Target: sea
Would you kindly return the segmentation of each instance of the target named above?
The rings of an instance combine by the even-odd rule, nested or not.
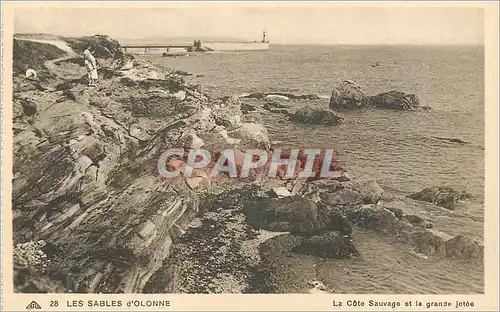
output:
[[[441,217],[434,215],[438,227],[448,233],[468,235],[479,241],[483,240],[485,171],[484,70],[484,46],[337,46],[315,45],[271,45],[271,50],[265,51],[197,54],[175,57],[163,57],[159,55],[141,56],[162,67],[194,73],[186,78],[189,83],[203,84],[205,92],[214,97],[247,94],[253,92],[287,92],[297,94],[318,94],[322,100],[310,101],[293,101],[293,106],[312,105],[327,108],[332,89],[345,80],[354,80],[369,95],[394,90],[417,94],[421,104],[432,108],[428,111],[399,111],[373,108],[354,111],[339,111],[345,122],[336,126],[297,124],[280,115],[273,114],[265,115],[258,121],[265,124],[272,140],[281,142],[284,147],[315,148],[333,148],[353,177],[374,179],[388,192],[407,194],[433,186],[448,186],[471,193],[472,198],[467,204],[459,206],[452,216]],[[387,286],[387,282],[377,281],[355,286],[346,281],[343,290],[356,292],[459,293],[483,292],[482,265],[458,264],[450,260],[428,263],[428,274],[420,260],[395,261],[396,253],[391,255],[369,246],[371,238],[365,235],[366,253],[403,271],[409,268],[409,276],[399,276],[401,282],[396,288]],[[376,276],[385,269],[374,266],[373,271],[362,274]],[[462,139],[466,144],[449,142],[434,137]],[[360,268],[352,263],[345,265],[355,272],[359,272]],[[433,285],[429,280],[441,279]],[[423,211],[428,208],[416,207]]]

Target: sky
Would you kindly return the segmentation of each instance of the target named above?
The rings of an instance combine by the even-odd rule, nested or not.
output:
[[[484,11],[478,8],[409,7],[348,7],[331,4],[321,6],[281,4],[253,6],[233,6],[213,3],[180,7],[146,8],[19,8],[14,11],[16,33],[47,33],[66,36],[78,36],[100,34],[105,34],[118,39],[136,39],[148,37],[188,37],[194,39],[215,37],[220,38],[235,38],[249,40],[260,40],[262,32],[266,28],[271,43],[280,44],[483,44],[484,36]]]

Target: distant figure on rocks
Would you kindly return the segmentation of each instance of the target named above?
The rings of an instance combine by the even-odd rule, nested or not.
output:
[[[98,80],[97,67],[97,63],[93,53],[95,50],[90,47],[89,47],[84,51],[83,55],[85,63],[85,66],[87,70],[88,84],[90,86],[96,86]]]
[[[30,68],[29,67],[26,71],[25,76],[26,78],[34,80],[37,80],[37,73],[34,69]]]

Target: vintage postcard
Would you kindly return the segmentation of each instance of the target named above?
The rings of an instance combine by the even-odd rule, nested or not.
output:
[[[201,311],[206,310],[355,311],[498,311],[498,2],[129,2],[2,2],[2,311]]]

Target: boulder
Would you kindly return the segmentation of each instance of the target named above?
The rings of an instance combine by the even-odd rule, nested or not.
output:
[[[353,189],[360,193],[364,204],[377,204],[382,197],[384,193],[383,189],[379,186],[377,182],[373,180],[360,180],[353,183]]]
[[[463,235],[458,235],[453,238],[445,242],[446,254],[448,257],[463,258],[483,258],[484,248],[479,243],[472,239]]]
[[[409,242],[416,251],[428,255],[434,255],[465,259],[470,258],[474,258],[479,259],[483,258],[484,248],[476,241],[466,236],[462,235],[452,236],[446,233],[430,229],[420,229],[420,230],[409,232]]]
[[[217,125],[222,126],[230,130],[235,129],[242,126],[242,117],[241,103],[238,98],[230,97],[225,97],[215,100],[211,108],[212,110],[212,115]]]
[[[264,149],[269,150],[271,146],[267,129],[262,124],[252,123],[243,123],[242,126],[235,130],[228,133],[229,137],[230,137],[242,140],[239,142],[240,146],[251,148],[260,148]]]
[[[416,200],[429,202],[435,205],[443,207],[454,211],[456,203],[460,200],[464,200],[470,196],[464,192],[459,192],[450,187],[430,187],[422,190],[422,191],[409,195],[409,198]]]
[[[243,209],[249,224],[257,228],[280,232],[290,232],[295,234],[308,235],[319,235],[333,230],[346,237],[350,237],[352,233],[352,227],[348,218],[339,211],[318,201],[318,203],[311,199],[286,193],[283,197],[278,194],[272,194],[272,197],[265,197],[261,196],[249,197],[244,201]]]
[[[400,110],[416,110],[419,106],[419,99],[417,95],[413,94],[407,94],[403,92],[397,91],[389,91],[373,96],[369,97],[369,101],[371,105],[381,108],[384,108]]]
[[[367,104],[367,96],[358,84],[350,80],[344,80],[338,87],[333,89],[329,104],[329,107],[333,109],[338,108],[357,108],[363,106]]]
[[[289,196],[282,198],[278,198],[258,197],[248,198],[248,200],[244,205],[244,213],[246,214],[248,223],[255,227],[278,232],[307,233],[311,234],[323,230],[328,227],[329,220],[328,213],[324,206],[318,206],[314,201],[298,196]]]
[[[412,247],[416,252],[421,253],[428,256],[431,255],[436,254],[437,249],[440,245],[436,240],[434,235],[429,231],[424,229],[420,229],[422,230],[411,232],[408,234],[409,238],[409,242]]]
[[[294,121],[309,124],[316,124],[335,125],[339,124],[343,122],[343,118],[338,115],[331,109],[317,108],[308,106],[298,110],[291,116],[291,120]]]
[[[20,102],[23,109],[24,115],[28,116],[32,116],[36,114],[37,114],[37,105],[35,102],[27,100],[21,99]]]
[[[182,95],[161,90],[152,90],[145,94],[136,94],[123,101],[125,105],[126,110],[130,111],[133,117],[164,118],[171,118],[171,120],[180,114],[185,114],[189,111],[190,107],[181,102]]]
[[[378,203],[383,194],[383,190],[378,185],[376,181],[368,180],[364,181],[357,181],[351,184],[349,183],[341,183],[337,181],[334,181],[338,183],[328,183],[332,187],[321,187],[316,190],[308,190],[311,194],[314,192],[318,193],[322,201],[331,206],[342,205],[374,204]]]
[[[360,193],[352,189],[347,188],[343,188],[332,193],[324,193],[321,197],[323,201],[329,205],[341,205],[362,204],[362,197]]]
[[[396,217],[394,213],[382,207],[379,206],[373,205],[365,205],[343,206],[335,207],[339,212],[344,215],[354,224],[366,229],[371,229],[386,234],[397,236],[404,234],[412,226],[403,222],[402,222]]]
[[[354,255],[358,255],[358,252],[351,239],[343,236],[337,232],[331,231],[326,233],[306,238],[303,243],[292,249],[292,252],[326,258],[345,258]]]
[[[436,255],[442,256],[446,256],[447,255],[446,250],[446,242],[453,238],[454,237],[444,232],[439,231],[432,229],[427,229],[427,231],[431,233],[433,236],[435,247],[434,245],[435,249]]]

